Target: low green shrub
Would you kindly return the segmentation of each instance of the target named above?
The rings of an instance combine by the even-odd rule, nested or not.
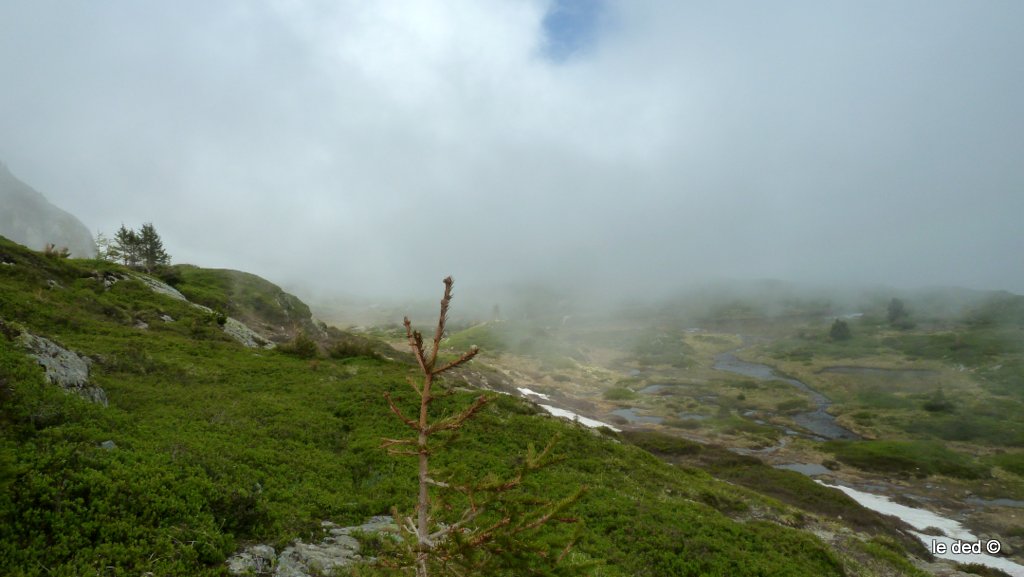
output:
[[[622,387],[614,387],[604,391],[603,396],[604,399],[613,401],[626,400],[631,400],[636,398],[640,395],[634,391],[630,389]]]
[[[332,358],[336,359],[359,358],[357,357],[376,359],[381,357],[369,343],[356,340],[343,340],[333,343],[328,349],[328,355]]]
[[[990,473],[989,467],[978,462],[972,457],[953,451],[941,443],[924,441],[830,441],[822,445],[823,449],[834,454],[836,459],[840,462],[866,470],[922,477],[938,474],[967,479],[976,479],[988,477]]]
[[[1024,477],[1024,454],[1020,453],[1004,453],[993,455],[987,459],[988,463],[999,467],[1018,476]]]
[[[702,448],[701,444],[681,438],[654,431],[624,431],[619,435],[629,442],[651,453],[674,456],[683,455],[692,455],[700,452]]]
[[[860,547],[867,553],[879,561],[883,561],[899,571],[901,575],[909,577],[928,577],[930,574],[915,567],[906,557],[906,551],[901,545],[890,538],[882,536],[873,536],[870,540],[859,542]]]
[[[312,359],[317,357],[319,353],[319,348],[315,340],[300,332],[290,343],[278,346],[278,350],[282,353],[304,359]]]

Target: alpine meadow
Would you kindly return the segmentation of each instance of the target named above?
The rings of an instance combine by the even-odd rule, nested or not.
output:
[[[156,3],[40,1],[0,4],[0,576],[43,577],[1024,577],[1024,74],[1024,3],[1011,0],[796,0],[707,3],[654,0],[264,0]]]

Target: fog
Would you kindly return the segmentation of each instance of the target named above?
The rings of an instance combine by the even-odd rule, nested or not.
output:
[[[252,271],[306,296],[359,295],[382,299],[439,295],[441,277],[455,274],[461,291],[481,293],[497,287],[550,286],[626,299],[669,294],[678,286],[746,279],[773,279],[822,285],[958,286],[1024,292],[1024,112],[1024,4],[1014,1],[795,2],[513,1],[320,2],[266,1],[144,3],[113,1],[0,3],[0,157],[15,174],[99,232],[153,221],[174,261]]]

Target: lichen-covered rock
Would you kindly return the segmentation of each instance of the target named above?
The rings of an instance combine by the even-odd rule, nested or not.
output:
[[[114,285],[119,282],[128,278],[126,275],[110,271],[93,271],[93,277],[97,282],[101,282],[104,286],[104,290],[108,290]]]
[[[59,385],[66,391],[77,394],[93,402],[107,406],[108,403],[105,392],[102,388],[94,386],[88,384],[90,366],[92,361],[87,357],[66,349],[48,339],[25,332],[21,332],[16,339],[22,344],[44,369],[46,377],[50,383]]]
[[[243,551],[231,557],[228,561],[228,571],[233,574],[238,575],[271,575],[274,571],[276,560],[276,553],[272,546],[260,544],[250,547]]]
[[[182,301],[186,301],[188,300],[183,294],[173,287],[163,282],[144,275],[132,275],[134,278],[147,285],[150,289],[159,294],[163,294]]]
[[[396,530],[393,520],[390,516],[378,516],[370,519],[367,523],[357,526],[341,527],[329,521],[324,521],[321,526],[328,533],[319,544],[308,544],[298,540],[283,550],[279,555],[275,555],[273,548],[262,544],[249,547],[233,556],[227,561],[228,571],[235,575],[271,575],[275,577],[310,577],[318,575],[328,575],[338,569],[364,559],[359,555],[360,545],[352,535],[356,532],[368,533],[391,532]]]
[[[224,332],[245,346],[252,348],[260,348],[271,349],[275,347],[275,344],[267,340],[243,323],[228,316],[223,326]]]

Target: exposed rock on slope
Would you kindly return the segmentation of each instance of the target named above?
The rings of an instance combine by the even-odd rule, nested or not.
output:
[[[105,392],[102,388],[88,384],[90,366],[92,362],[89,358],[64,348],[48,339],[23,331],[15,338],[43,368],[48,381],[61,387],[67,392],[77,394],[90,401],[107,406],[108,402]]]
[[[318,544],[309,544],[297,541],[286,548],[278,556],[273,548],[267,545],[258,545],[252,546],[233,556],[227,562],[229,572],[235,575],[272,575],[276,577],[306,577],[329,574],[336,570],[361,560],[359,542],[351,535],[356,532],[364,533],[394,532],[396,528],[391,516],[377,516],[360,526],[340,527],[329,521],[322,522],[322,527],[328,535]]]
[[[245,324],[231,317],[227,317],[223,328],[224,332],[247,347],[252,348],[265,348],[270,349],[275,348],[276,344],[268,341]]]
[[[43,195],[15,177],[0,161],[0,204],[3,208],[0,212],[0,234],[12,240],[35,250],[42,250],[47,243],[51,243],[57,247],[67,247],[73,257],[84,258],[92,258],[96,256],[96,247],[89,229],[74,216],[50,203]]]
[[[159,294],[163,294],[171,297],[177,300],[188,301],[188,299],[180,292],[173,287],[163,282],[144,275],[132,275],[138,280],[149,287],[150,289]]]
[[[224,332],[242,344],[250,348],[274,348],[275,344],[267,340],[244,323],[232,317],[226,317],[222,326]],[[189,302],[183,294],[173,287],[163,282],[144,275],[132,275],[137,279],[142,282],[155,292],[179,300]],[[200,304],[190,302],[191,305],[211,314],[217,314],[210,308]]]

